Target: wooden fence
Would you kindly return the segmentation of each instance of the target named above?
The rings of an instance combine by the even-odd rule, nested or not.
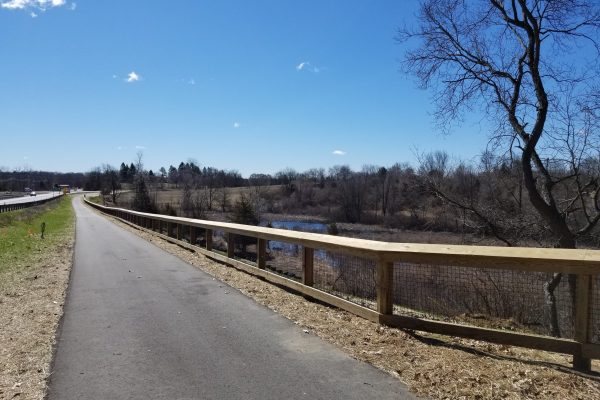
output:
[[[86,203],[102,212],[154,233],[172,242],[215,259],[276,284],[284,286],[309,297],[345,310],[372,321],[398,328],[429,332],[573,355],[573,366],[580,370],[591,370],[591,359],[600,359],[600,343],[591,341],[592,313],[596,324],[600,319],[600,310],[596,303],[600,300],[600,289],[596,281],[600,274],[600,251],[538,248],[516,248],[477,246],[391,243],[237,224],[217,222],[145,213],[99,205],[86,200]],[[483,268],[497,270],[532,272],[561,273],[576,277],[577,291],[574,299],[573,337],[569,339],[448,322],[394,313],[394,263],[410,263],[418,265],[443,266],[451,265],[463,268]],[[314,287],[314,271],[315,249],[324,250],[367,259],[375,263],[376,307],[370,308]],[[276,241],[302,246],[302,276],[300,282],[267,270],[267,241]],[[244,260],[235,255],[236,236],[256,240],[256,262]],[[213,231],[225,232],[226,251],[219,252],[213,249]],[[202,234],[203,246],[196,245]]]
[[[47,202],[55,200],[61,197],[62,194],[55,196],[38,200],[28,201],[29,202],[16,203],[0,204],[0,213],[13,211],[31,207],[43,204]]]

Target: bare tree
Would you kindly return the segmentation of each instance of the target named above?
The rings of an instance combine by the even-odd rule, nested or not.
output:
[[[102,191],[110,196],[110,198],[113,204],[117,204],[117,200],[121,194],[120,189],[121,189],[121,185],[119,177],[119,172],[115,168],[105,163],[102,167],[103,181],[104,179]]]
[[[334,192],[334,196],[339,207],[341,216],[345,221],[353,223],[361,221],[365,208],[365,203],[367,191],[366,176],[366,172],[353,172],[348,165],[330,167],[329,176],[336,181],[336,187]]]
[[[144,171],[143,158],[143,152],[139,151],[136,155],[135,169],[136,173],[134,177],[134,197],[132,203],[132,209],[145,212],[156,212],[156,204],[151,200],[148,189],[146,172]]]
[[[493,144],[504,147],[506,153],[519,155],[524,186],[530,202],[545,224],[557,247],[575,248],[579,239],[595,233],[600,219],[600,181],[597,171],[584,169],[583,160],[598,159],[597,109],[595,96],[598,82],[598,29],[600,25],[600,11],[597,3],[583,0],[426,0],[421,3],[418,26],[415,30],[401,29],[399,40],[417,39],[418,47],[406,54],[406,69],[415,74],[424,87],[431,87],[435,94],[438,120],[446,127],[461,117],[464,111],[480,105],[498,123]],[[557,274],[546,286],[548,301],[555,308],[554,291],[561,279],[561,274]],[[575,276],[569,276],[569,284],[572,297],[575,291]],[[556,324],[551,332],[558,336],[560,332]]]
[[[222,212],[225,212],[229,209],[230,205],[230,197],[229,190],[227,187],[223,187],[218,190],[217,196],[217,200],[220,208]]]

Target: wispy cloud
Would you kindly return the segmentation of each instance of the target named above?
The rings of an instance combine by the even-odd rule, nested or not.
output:
[[[179,78],[174,81],[175,82],[179,84],[184,84],[193,86],[197,84],[197,82],[195,78]]]
[[[342,156],[347,154],[346,153],[346,152],[342,150],[335,150],[331,153],[334,155]]]
[[[67,0],[6,0],[4,1],[0,1],[0,7],[6,9],[14,10],[35,9],[43,11],[52,8],[64,6],[67,4]],[[76,3],[72,3],[71,9],[74,9],[73,6]]]
[[[135,149],[140,150],[145,150],[146,148],[146,146],[138,145],[137,146],[136,144]]]
[[[142,78],[134,71],[133,71],[129,73],[127,79],[126,77],[126,82],[131,83],[139,81]]]
[[[241,126],[239,122],[234,122],[233,125],[233,127],[237,129],[237,128],[241,128],[239,127]]]
[[[314,65],[307,61],[303,62],[302,62],[296,66],[296,70],[299,71],[307,71],[315,73],[319,73],[321,70],[321,68]]]
[[[32,18],[37,18],[38,16],[38,14],[34,12],[31,12],[30,15]]]

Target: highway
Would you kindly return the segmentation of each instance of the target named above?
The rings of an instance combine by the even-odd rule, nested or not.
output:
[[[49,400],[122,399],[355,399],[415,399],[399,380],[369,365],[356,360],[265,307],[261,306],[239,292],[148,242],[112,223],[75,199],[74,204],[77,217],[77,236],[73,269],[49,384]]]
[[[20,197],[8,199],[0,199],[0,205],[16,204],[20,204],[38,201],[55,197],[59,196],[63,193],[59,192],[48,192],[50,193],[39,194],[32,196],[28,195]]]

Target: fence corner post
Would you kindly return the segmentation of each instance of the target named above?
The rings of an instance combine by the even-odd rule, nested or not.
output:
[[[577,275],[576,294],[575,328],[575,340],[580,344],[579,351],[573,354],[573,368],[580,371],[591,372],[591,359],[584,356],[583,347],[588,341],[589,315],[589,303],[590,287],[592,283],[591,275]]]
[[[389,315],[393,314],[393,262],[386,261],[380,258],[377,262],[377,310],[380,314]]]

